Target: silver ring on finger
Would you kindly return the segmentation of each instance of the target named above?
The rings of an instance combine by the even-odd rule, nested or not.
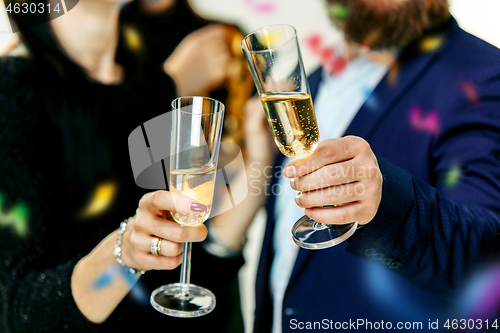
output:
[[[152,255],[157,256],[161,255],[161,247],[162,239],[158,237],[153,237],[151,241],[150,247],[150,251]]]

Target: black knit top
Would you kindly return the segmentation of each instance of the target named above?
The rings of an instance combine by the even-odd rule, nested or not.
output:
[[[239,302],[230,292],[230,287],[242,262],[242,258],[224,259],[213,258],[196,245],[193,251],[192,282],[210,288],[217,297],[217,306],[213,313],[200,318],[190,319],[172,318],[159,313],[149,305],[149,295],[152,290],[164,284],[179,281],[179,271],[152,271],[145,274],[104,324],[94,326],[80,313],[72,297],[70,282],[73,269],[78,260],[90,252],[104,237],[117,228],[122,220],[134,214],[141,196],[146,192],[135,185],[128,155],[127,138],[131,131],[146,121],[169,110],[175,89],[169,77],[160,72],[143,72],[141,76],[126,77],[120,85],[110,86],[95,83],[83,78],[71,78],[32,64],[27,58],[0,58],[0,332],[157,332],[190,332],[196,330],[207,332],[237,331],[230,320],[233,310],[240,319]],[[110,184],[115,190],[104,209],[89,210],[89,204],[101,184]],[[109,279],[120,278],[110,267],[110,273],[95,283],[97,289]]]

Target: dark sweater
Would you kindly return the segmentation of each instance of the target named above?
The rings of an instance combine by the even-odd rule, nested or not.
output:
[[[164,332],[190,332],[196,330],[215,332],[229,331],[231,309],[239,316],[239,305],[231,292],[230,287],[242,262],[242,258],[224,260],[212,257],[196,245],[193,251],[192,282],[210,288],[217,297],[217,306],[213,313],[197,319],[177,319],[160,314],[149,305],[149,293],[160,285],[179,281],[179,270],[147,272],[103,325],[92,325],[79,311],[72,297],[70,283],[72,271],[78,260],[90,252],[104,237],[117,228],[121,221],[134,214],[141,196],[146,192],[134,184],[128,153],[127,138],[130,132],[144,122],[170,109],[170,102],[175,96],[173,82],[161,72],[144,72],[142,76],[126,77],[121,85],[107,86],[90,82],[82,77],[76,78],[61,77],[42,66],[34,66],[25,58],[0,58],[0,332],[140,332],[160,330]],[[112,182],[118,188],[109,208],[100,214],[84,218],[79,214],[88,204],[97,185],[105,182]],[[25,237],[8,222],[17,207],[27,207],[28,233]]]

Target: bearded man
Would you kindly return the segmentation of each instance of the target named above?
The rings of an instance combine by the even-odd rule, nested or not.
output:
[[[254,332],[286,332],[301,329],[357,329],[361,330],[394,329],[398,322],[420,323],[410,329],[426,331],[437,319],[441,323],[457,309],[449,300],[458,298],[473,273],[497,258],[500,221],[500,50],[463,31],[449,13],[447,0],[328,0],[327,4],[332,20],[344,32],[346,66],[334,72],[322,67],[310,76],[310,85],[322,140],[310,157],[294,161],[281,158],[275,166],[284,168],[283,175],[274,179],[274,189],[291,186],[298,194],[275,190],[268,199],[268,218],[256,282],[256,311]],[[290,240],[289,229],[303,214],[307,215],[318,222],[341,225],[357,221],[360,227],[348,240],[334,247],[315,251],[300,249]],[[254,136],[262,140],[264,132],[259,135],[254,127]],[[258,153],[265,154],[262,144]]]

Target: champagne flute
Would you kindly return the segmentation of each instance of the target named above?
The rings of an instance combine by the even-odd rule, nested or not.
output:
[[[172,212],[171,215],[176,222],[186,227],[195,226],[205,222],[209,217],[212,205],[224,112],[225,106],[219,101],[210,98],[196,97],[179,97],[172,102],[173,113],[172,118],[170,169],[169,185],[172,193],[187,196],[206,206],[207,210],[203,212],[183,213]],[[151,305],[160,312],[175,317],[197,317],[209,313],[215,308],[216,300],[214,295],[210,290],[190,283],[191,257],[192,244],[187,241],[184,245],[183,259],[181,270],[180,282],[161,286],[153,291],[150,298]]]
[[[242,40],[242,48],[244,52],[276,143],[280,151],[289,158],[303,158],[311,154],[319,143],[319,132],[312,101],[300,51],[295,28],[289,25],[280,24],[265,27],[249,34]],[[321,249],[330,247],[341,243],[353,234],[357,227],[357,222],[346,225],[329,225],[316,222],[305,215],[296,222],[292,229],[292,237],[295,243],[304,249]]]

